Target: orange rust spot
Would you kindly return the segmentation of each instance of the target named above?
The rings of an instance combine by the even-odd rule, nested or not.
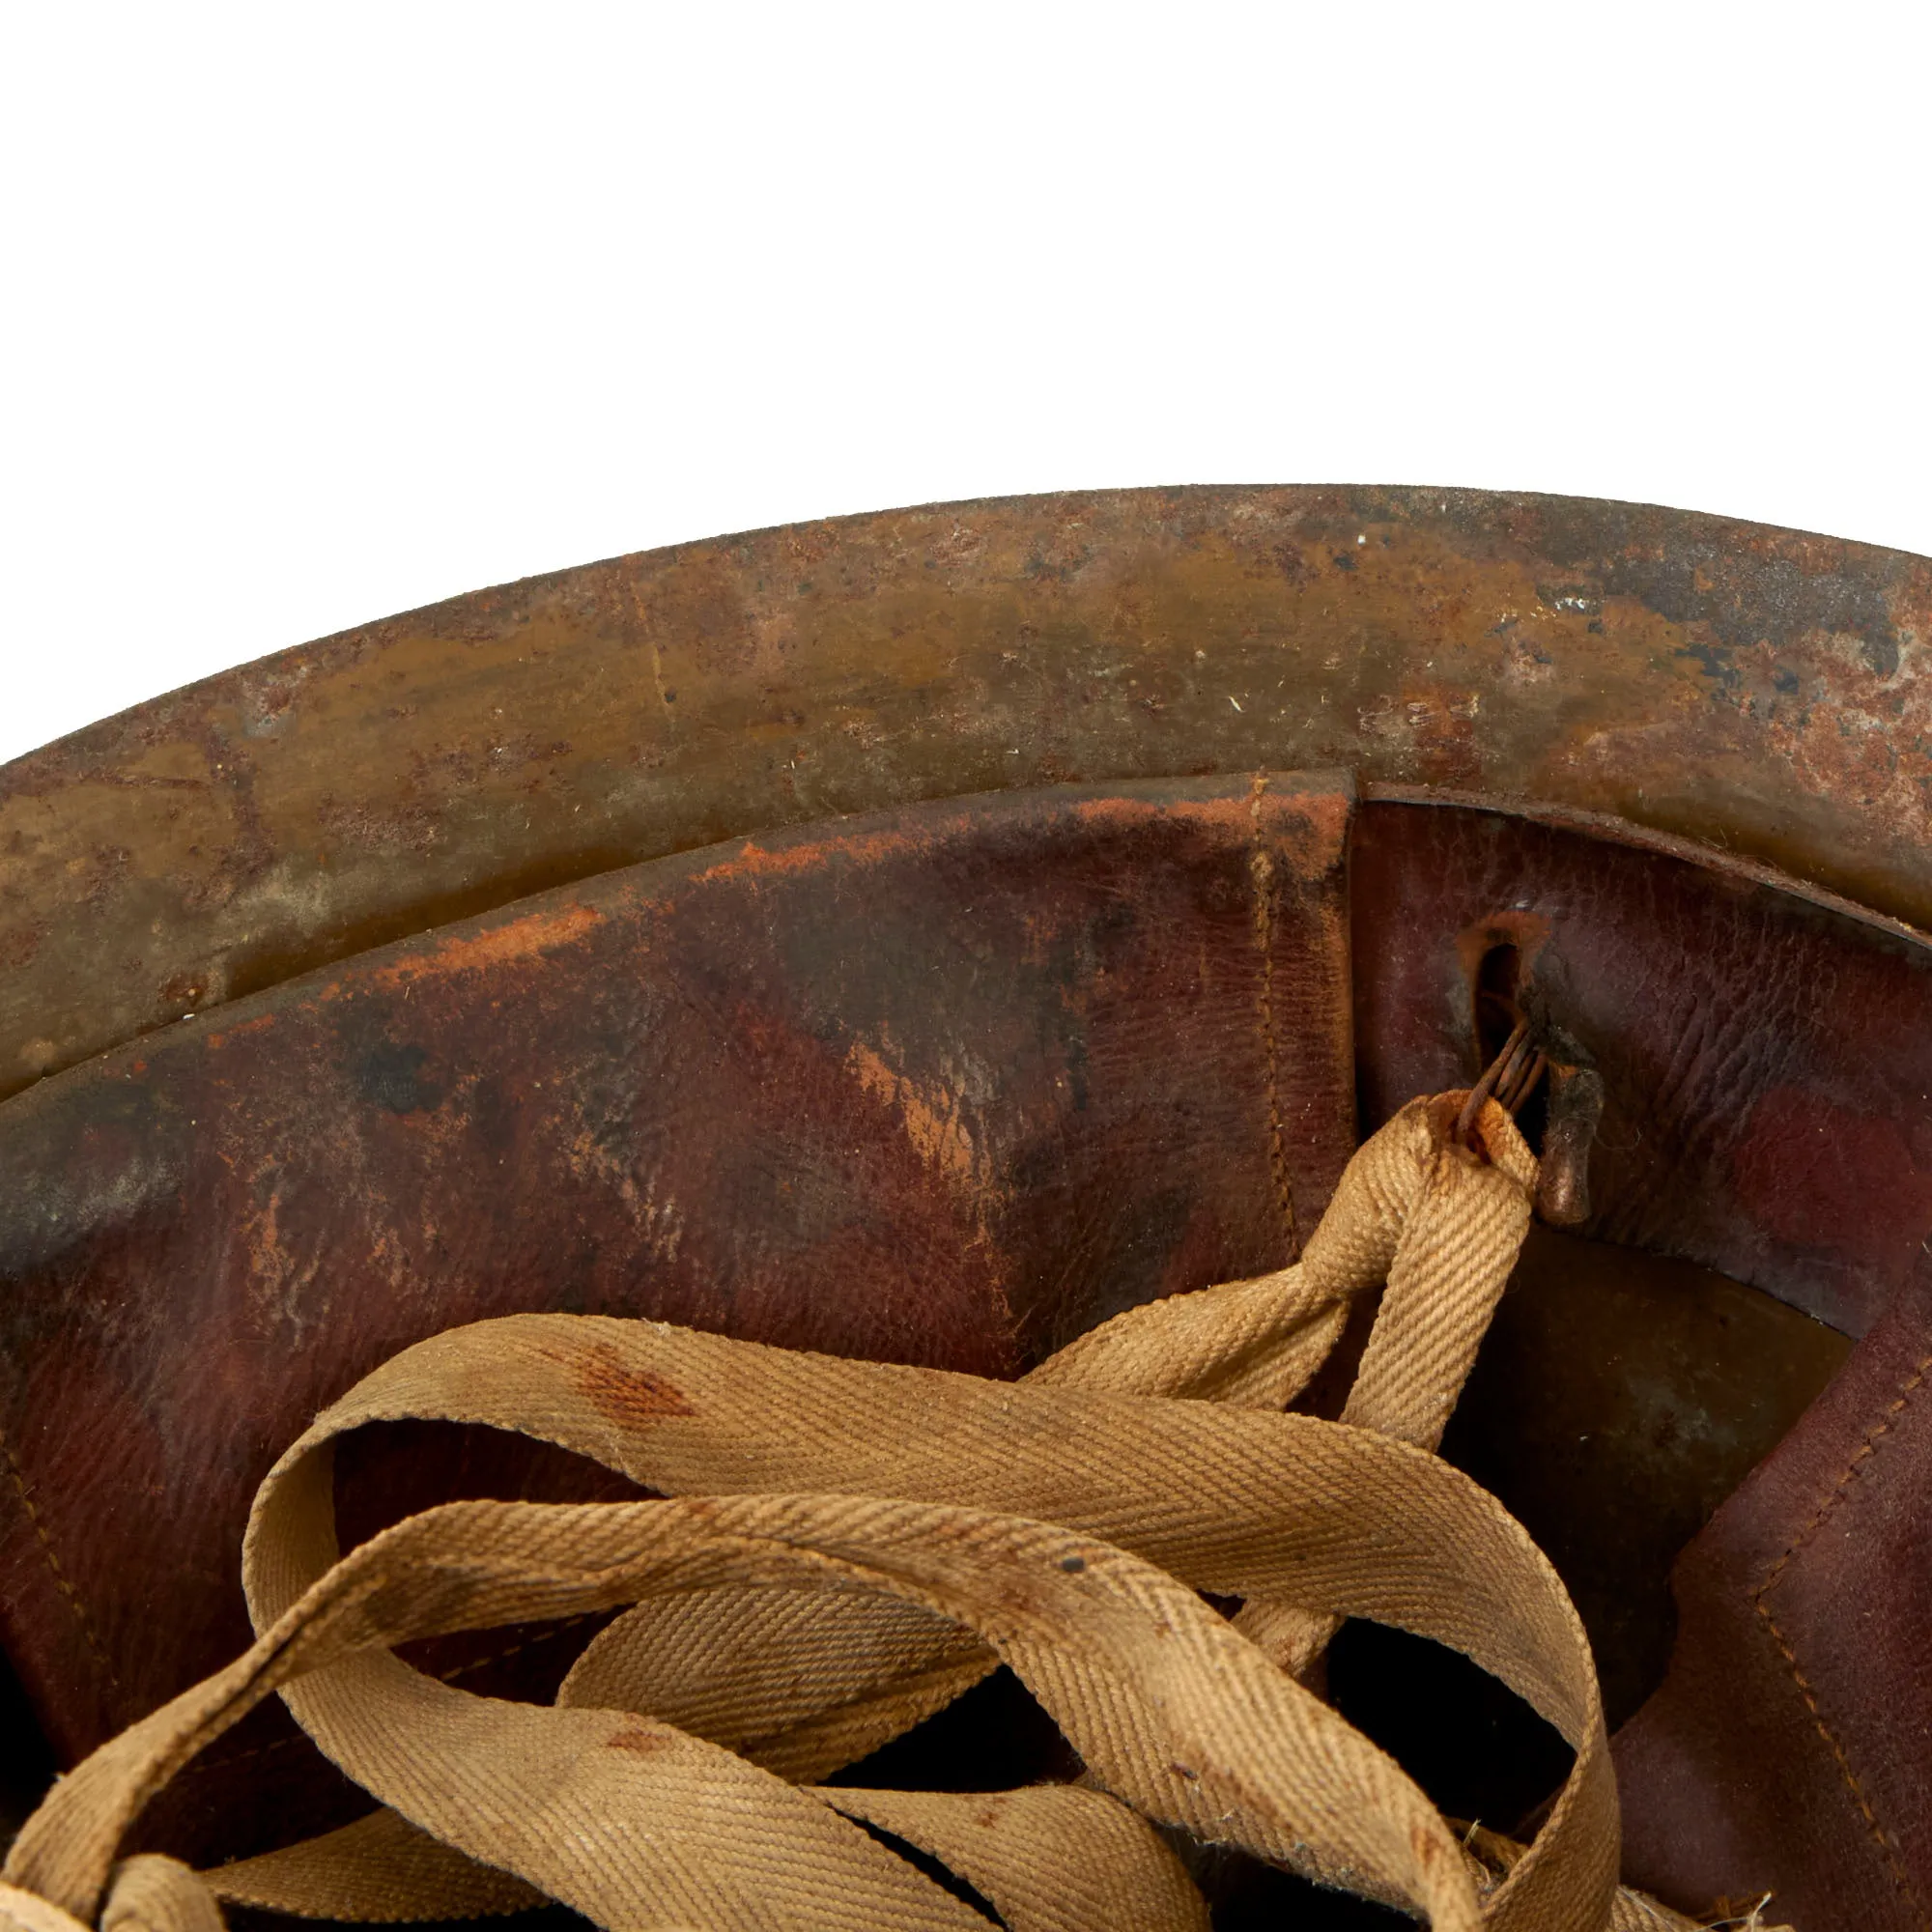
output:
[[[1230,775],[1227,791],[1208,796],[1149,799],[1114,796],[1076,801],[1069,808],[1071,815],[1085,825],[1129,827],[1159,821],[1179,821],[1227,833],[1233,841],[1243,842],[1253,838],[1257,826],[1256,786],[1261,788],[1260,829],[1282,849],[1298,875],[1329,867],[1339,856],[1352,814],[1353,796],[1338,782],[1333,788],[1312,788],[1307,774],[1267,772],[1244,782]]]
[[[1499,910],[1457,935],[1456,948],[1462,973],[1473,991],[1484,956],[1497,947],[1514,946],[1520,954],[1519,984],[1528,981],[1536,959],[1550,934],[1551,923],[1547,915],[1534,911]]]
[[[1145,799],[1129,797],[1102,797],[1072,802],[1070,814],[1085,826],[1136,825],[1178,818],[1221,824],[1245,836],[1247,831],[1247,799],[1245,792],[1204,799]]]
[[[271,1029],[279,1016],[271,1011],[247,1020],[233,1024],[218,1032],[212,1033],[206,1037],[209,1050],[219,1050],[232,1040]]]
[[[574,903],[474,932],[448,937],[426,951],[390,963],[372,976],[374,983],[389,988],[428,978],[485,971],[541,955],[580,938],[603,923],[603,914],[589,904]]]
[[[878,1053],[861,1041],[853,1041],[845,1060],[864,1091],[898,1112],[907,1138],[924,1162],[961,1182],[971,1182],[976,1173],[977,1153],[972,1137],[960,1118],[959,1100],[942,1091],[928,1097],[914,1082],[889,1065]]]
[[[774,847],[748,840],[731,856],[694,875],[694,883],[793,875],[821,868],[832,854],[868,863],[917,854],[944,842],[946,837],[968,827],[973,822],[963,813],[914,833],[893,830],[800,840]]]
[[[604,1416],[623,1427],[637,1427],[670,1418],[691,1416],[696,1412],[676,1385],[653,1372],[627,1366],[616,1349],[608,1342],[597,1343],[575,1358],[573,1366],[579,1390]]]
[[[1284,792],[1269,790],[1263,802],[1263,829],[1282,845],[1296,872],[1305,876],[1328,868],[1340,860],[1352,819],[1354,799],[1347,790]]]

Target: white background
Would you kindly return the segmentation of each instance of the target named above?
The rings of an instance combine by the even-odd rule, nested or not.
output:
[[[1200,481],[1377,481],[1527,488],[1664,501],[1932,552],[1932,34],[1925,6],[1627,5],[937,6],[250,5],[13,5],[0,14],[0,759],[174,685],[291,643],[496,581],[723,530],[930,499],[1070,487]]]

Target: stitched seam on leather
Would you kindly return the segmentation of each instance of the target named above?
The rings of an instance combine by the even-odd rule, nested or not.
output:
[[[1845,1782],[1898,1888],[1918,1914],[1921,1926],[1932,1932],[1932,1915],[1905,1865],[1895,1839],[1881,1822],[1850,1762],[1848,1752],[1826,1719],[1818,1697],[1801,1666],[1795,1651],[1766,1602],[1767,1596],[1800,1550],[1813,1538],[1841,1501],[1851,1483],[1932,1371],[1932,1355],[1926,1355],[1908,1374],[1894,1400],[1871,1426],[1820,1506],[1769,1571],[1752,1595],[1752,1605],[1783,1659],[1818,1732],[1831,1750]]]
[[[1269,782],[1266,773],[1256,773],[1250,788],[1250,814],[1253,836],[1249,868],[1254,890],[1253,928],[1262,965],[1259,1010],[1264,1054],[1270,1139],[1270,1166],[1279,1209],[1285,1224],[1289,1260],[1298,1258],[1300,1246],[1279,1099],[1279,1057],[1275,1019],[1274,980],[1274,925],[1272,910],[1273,856],[1265,844],[1262,824],[1262,806]]]
[[[61,1565],[43,1520],[35,1506],[25,1475],[10,1440],[0,1433],[0,1451],[4,1451],[12,1479],[57,1588],[70,1605],[85,1641],[110,1689],[117,1692],[122,1689],[88,1617],[82,1600]]]
[[[446,1685],[514,1656],[521,1650],[529,1650],[532,1644],[546,1644],[557,1636],[569,1636],[571,1626],[585,1623],[598,1613],[593,1609],[586,1609],[575,1617],[564,1617],[554,1631],[545,1631],[504,1650],[494,1650],[485,1658],[476,1658],[440,1674]],[[253,1745],[249,1750],[239,1750],[230,1758],[197,1758],[193,1764],[184,1764],[178,1776],[192,1777],[198,1772],[225,1772],[237,1764],[247,1764],[248,1758],[265,1758],[272,1750],[288,1750],[289,1745],[306,1745],[307,1735],[297,1737],[276,1737],[265,1745]]]
[[[181,1778],[226,1771],[246,1761],[309,1742],[304,1732],[294,1736],[284,1736],[225,1757],[198,1758],[184,1767],[177,1776]]]
[[[475,1673],[517,1655],[534,1646],[570,1634],[574,1627],[600,1613],[590,1610],[560,1620],[554,1629],[525,1639],[504,1649],[452,1667],[439,1674],[440,1681],[453,1684],[459,1678]]]

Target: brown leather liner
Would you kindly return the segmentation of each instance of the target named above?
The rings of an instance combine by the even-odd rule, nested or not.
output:
[[[64,1754],[76,1754],[221,1662],[247,1637],[235,1583],[247,1495],[309,1415],[406,1343],[456,1322],[530,1307],[651,1316],[799,1347],[1009,1375],[1125,1304],[1282,1264],[1321,1209],[1354,1142],[1345,874],[1350,798],[1343,785],[1288,780],[1004,795],[795,833],[625,871],[351,962],[48,1080],[0,1112],[0,1268],[7,1280],[0,1422],[23,1479],[0,1497],[6,1642]]]

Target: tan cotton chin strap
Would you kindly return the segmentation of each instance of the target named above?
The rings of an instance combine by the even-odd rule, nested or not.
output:
[[[1588,1641],[1550,1566],[1496,1500],[1433,1455],[1528,1224],[1536,1163],[1501,1106],[1485,1104],[1464,1146],[1453,1131],[1462,1094],[1412,1103],[1358,1151],[1298,1264],[1126,1312],[1014,1382],[787,1351],[648,1322],[532,1314],[458,1328],[399,1354],[318,1418],[261,1486],[246,1535],[243,1582],[259,1639],[243,1657],[111,1741],[62,1780],[17,1837],[0,1888],[0,1931],[214,1932],[217,1898],[321,1918],[387,1921],[481,1916],[555,1898],[615,1932],[643,1928],[984,1928],[985,1918],[889,1847],[895,1839],[949,1866],[1017,1932],[1200,1932],[1206,1908],[1159,1826],[1227,1844],[1461,1932],[1626,1932],[1691,1923],[1617,1885],[1617,1804]],[[1458,1649],[1520,1694],[1575,1749],[1571,1774],[1530,1846],[1452,1828],[1402,1770],[1297,1681],[1339,1619],[1384,1621]],[[168,1859],[116,1859],[140,1808],[189,1758],[272,1691],[382,1809],[326,1837],[197,1875]],[[332,1441],[364,1422],[431,1417],[517,1431],[595,1459],[668,1499],[601,1506],[455,1503],[408,1519],[342,1556],[333,1520]],[[942,1707],[1002,1661],[1035,1693],[1086,1763],[1081,1784],[972,1795],[829,1787],[821,1781]],[[392,1651],[416,1636],[616,1608],[548,1707],[478,1697],[412,1669]],[[1353,1295],[1387,1289],[1342,1424],[1281,1412],[1334,1346]],[[1231,1623],[1201,1593],[1243,1600]]]

